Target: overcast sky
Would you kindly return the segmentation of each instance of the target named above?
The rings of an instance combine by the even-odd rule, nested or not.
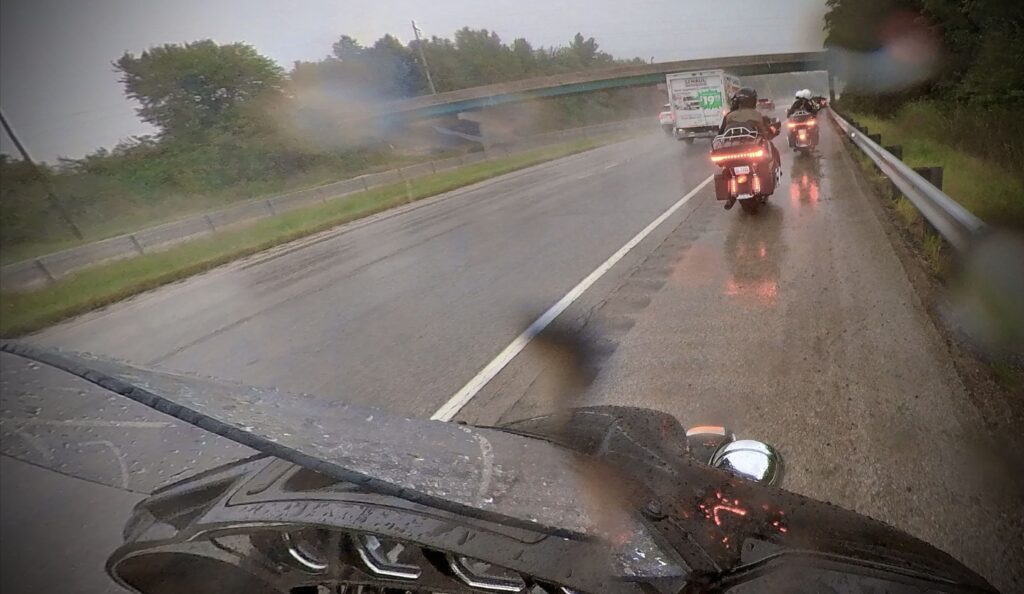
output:
[[[52,160],[58,155],[78,157],[100,146],[112,146],[121,138],[152,131],[135,117],[134,104],[125,98],[110,63],[125,51],[137,53],[151,46],[210,38],[220,43],[247,42],[288,69],[294,61],[323,58],[340,35],[348,34],[367,44],[389,32],[406,42],[411,36],[410,20],[415,18],[425,34],[449,37],[461,26],[493,29],[507,42],[523,36],[536,46],[564,45],[577,31],[596,38],[602,48],[617,57],[666,60],[822,49],[824,0],[570,0],[554,2],[546,0],[259,0],[0,0],[0,106],[36,159]],[[13,152],[9,139],[3,134],[0,151]]]

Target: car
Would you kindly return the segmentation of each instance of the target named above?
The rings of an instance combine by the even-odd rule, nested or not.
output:
[[[757,109],[763,111],[775,111],[776,107],[773,99],[767,98],[760,98],[757,102]]]
[[[662,110],[659,114],[659,123],[661,127],[666,134],[671,134],[674,127],[675,118],[671,108],[671,104],[666,103],[663,106]]]

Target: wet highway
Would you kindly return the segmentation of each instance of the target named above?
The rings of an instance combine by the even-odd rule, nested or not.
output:
[[[620,257],[568,304],[558,321],[600,343],[601,365],[596,381],[573,404],[618,403],[659,408],[690,424],[725,423],[739,433],[777,445],[787,460],[785,487],[883,519],[948,551],[1006,591],[1024,590],[1022,496],[1006,477],[938,332],[918,298],[885,232],[881,214],[831,127],[824,126],[819,153],[795,158],[785,149],[783,181],[768,207],[755,215],[723,210],[705,181],[713,172],[704,145],[686,146],[659,135],[628,141],[513,174],[290,244],[53,327],[30,341],[231,380],[308,392],[415,416],[431,416],[539,315],[618,253]],[[55,407],[52,394],[36,394],[38,406],[9,391],[4,395],[4,474],[24,477],[17,490],[4,480],[4,529],[33,530],[28,512],[9,519],[8,509],[32,509],[24,496],[63,503],[64,524],[79,527],[65,556],[113,547],[121,523],[94,541],[88,501],[104,499],[113,517],[156,483],[158,453],[175,451],[172,461],[228,459],[247,452],[212,438],[192,457],[198,433],[137,408],[94,410],[99,395],[87,393],[78,407]],[[459,418],[486,423],[544,412],[567,405],[553,394],[552,365],[528,346],[470,399]],[[70,580],[104,581],[94,565],[68,567],[51,558],[35,571],[35,586]],[[61,545],[58,538],[37,538],[13,558],[4,547],[4,586],[13,569]],[[63,419],[89,421],[90,436],[24,420],[58,408]],[[83,443],[110,442],[109,453],[67,461],[57,444],[76,440],[79,454]],[[57,466],[64,460],[66,474],[106,476],[99,486],[27,465]],[[674,204],[678,207],[622,254],[621,249]],[[4,354],[5,386],[17,362]]]

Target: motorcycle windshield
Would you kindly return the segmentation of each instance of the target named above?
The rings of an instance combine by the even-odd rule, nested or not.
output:
[[[4,452],[14,457],[97,482],[144,492],[227,461],[258,452],[283,459],[337,479],[361,484],[373,490],[468,515],[568,536],[614,538],[624,552],[622,570],[631,575],[673,575],[681,571],[666,559],[623,503],[603,493],[596,463],[551,443],[505,432],[436,421],[398,417],[377,410],[306,395],[246,386],[140,367],[86,355],[46,350],[8,341],[0,347],[4,351],[3,414]],[[132,446],[96,434],[105,422],[122,434],[136,427],[160,427],[163,438],[185,429],[190,447],[169,445],[164,459],[157,447],[150,460],[131,460]],[[103,447],[114,450],[113,463],[100,463],[95,455],[67,455],[67,450],[91,452]],[[25,368],[23,373],[5,372],[20,358]],[[126,416],[113,420],[97,417],[112,411]],[[156,415],[129,402],[126,398],[164,414]],[[104,393],[98,394],[88,384],[101,387]],[[202,450],[212,445],[216,455]],[[205,431],[225,439],[214,440]]]

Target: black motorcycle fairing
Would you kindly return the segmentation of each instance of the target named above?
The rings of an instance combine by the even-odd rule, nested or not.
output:
[[[240,572],[263,583],[270,591],[286,591],[312,583],[330,584],[344,576],[334,568],[320,575],[309,575],[286,565],[268,570],[266,553],[243,545],[224,547],[225,534],[271,535],[278,531],[297,531],[314,527],[345,535],[368,533],[418,546],[435,558],[451,553],[489,561],[546,583],[562,585],[581,592],[642,592],[639,583],[672,582],[667,592],[676,592],[686,582],[681,568],[663,559],[659,550],[648,547],[642,554],[647,566],[615,557],[606,543],[590,538],[566,538],[453,513],[392,496],[383,495],[356,484],[336,480],[282,460],[267,457],[245,463],[244,476],[228,467],[210,472],[195,484],[190,479],[169,487],[139,505],[133,513],[129,540],[111,556],[107,571],[119,581],[147,592],[150,584],[169,577],[159,568],[166,563],[178,570],[183,554],[203,567],[215,562],[232,564],[235,569],[225,573],[225,579],[236,579]],[[424,564],[425,574],[413,584],[396,580],[393,586],[402,590],[462,592],[457,583]],[[345,577],[355,583],[373,577],[350,570]],[[175,511],[174,499],[186,501],[178,507],[200,511],[187,516]],[[225,488],[222,478],[237,477]],[[612,568],[625,569],[618,576]],[[644,571],[642,577],[631,572]]]
[[[886,524],[827,503],[820,502],[778,488],[762,486],[696,462],[684,452],[685,431],[674,417],[653,410],[608,406],[576,409],[508,424],[507,429],[550,440],[601,459],[617,471],[617,481],[644,487],[632,493],[662,548],[674,548],[693,571],[688,587],[697,591],[718,591],[737,585],[770,567],[774,571],[795,566],[808,568],[807,577],[828,582],[827,572],[846,577],[831,582],[856,579],[889,581],[912,589],[958,592],[991,592],[995,590],[982,578],[941,551]],[[663,443],[667,437],[676,443]]]
[[[448,551],[498,538],[491,547],[503,560],[480,556],[495,563],[517,564],[516,558],[504,555],[516,547],[545,552],[533,558],[541,568],[572,568],[572,575],[561,573],[570,587],[582,580],[580,564],[603,548],[620,554],[597,572],[599,582],[576,588],[583,591],[635,591],[639,583],[670,593],[684,579],[688,590],[723,591],[770,572],[827,564],[844,576],[872,576],[942,591],[994,591],[983,579],[942,552],[891,527],[828,504],[750,482],[697,463],[686,455],[682,427],[665,415],[613,408],[579,409],[519,423],[500,430],[391,418],[382,412],[273,392],[4,343],[3,350],[56,366],[108,389],[290,462],[252,459],[208,472],[160,492],[140,505],[125,534],[131,539],[110,559],[113,572],[129,559],[167,553],[184,556],[229,554],[217,538],[314,526],[397,536]],[[294,438],[294,431],[320,432],[328,429],[336,441],[311,444]],[[227,560],[251,574],[255,557],[234,551]],[[509,527],[546,535],[532,544],[507,532]],[[674,566],[674,575],[645,574],[653,566]],[[305,466],[301,473],[265,469],[279,464]],[[480,485],[488,467],[491,481],[481,494]],[[273,423],[251,410],[270,411]],[[304,415],[323,410],[316,420]],[[597,547],[583,555],[578,547]]]
[[[61,369],[106,389],[268,455],[284,459],[342,481],[364,485],[379,493],[393,495],[442,509],[571,536],[598,536],[607,523],[630,524],[629,511],[600,498],[588,506],[579,506],[578,493],[585,491],[596,470],[576,453],[540,440],[522,439],[506,432],[422,419],[400,417],[375,409],[304,395],[143,368],[90,355],[59,352],[5,340],[0,346],[3,351]]]

